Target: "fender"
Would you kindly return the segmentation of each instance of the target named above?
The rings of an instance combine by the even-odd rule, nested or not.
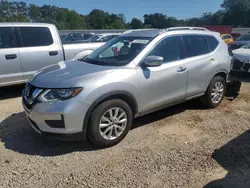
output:
[[[87,112],[84,118],[83,126],[82,131],[86,134],[89,121],[90,117],[92,112],[98,105],[99,104],[107,99],[119,97],[122,98],[122,96],[127,98],[128,99],[133,100],[130,102],[134,103],[134,109],[132,109],[133,112],[135,116],[138,114],[138,104],[134,96],[128,92],[124,91],[115,91],[106,94],[97,99],[90,107]]]

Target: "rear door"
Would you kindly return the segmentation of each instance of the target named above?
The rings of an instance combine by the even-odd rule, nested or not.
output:
[[[9,85],[17,83],[22,82],[23,79],[21,69],[19,54],[14,34],[13,27],[0,27],[0,86]]]
[[[188,71],[187,94],[187,98],[199,95],[205,92],[210,81],[213,76],[216,63],[217,60],[213,51],[217,48],[218,44],[218,41],[213,37],[214,41],[213,48],[210,49],[206,38],[209,36],[201,35],[184,35],[183,38],[186,54],[186,61],[188,64]]]
[[[33,27],[27,26],[29,27],[23,27],[23,26],[17,28],[17,33],[18,33],[21,45],[19,49],[20,57],[23,73],[23,77],[27,80],[31,78],[35,72],[47,66],[55,64],[62,60],[63,60],[60,48],[59,43],[54,35],[55,34],[51,31],[49,27],[41,26],[43,27]]]

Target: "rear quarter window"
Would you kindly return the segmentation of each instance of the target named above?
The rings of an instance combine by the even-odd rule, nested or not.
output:
[[[215,50],[218,46],[219,45],[219,41],[213,36],[206,36],[207,41],[209,49],[209,52],[211,52]]]
[[[19,27],[20,33],[22,39],[23,47],[33,47],[44,46],[48,46],[52,44],[53,44],[53,39],[50,32],[49,28],[45,27]]]
[[[205,36],[201,35],[185,35],[187,36],[183,36],[184,43],[187,55],[187,57],[193,57],[206,54],[210,52],[209,51],[207,40],[206,40]]]

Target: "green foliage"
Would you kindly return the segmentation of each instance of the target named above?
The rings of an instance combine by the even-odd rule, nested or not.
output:
[[[55,24],[58,29],[126,29],[130,28],[134,29],[147,28],[166,28],[176,26],[195,26],[218,25],[232,25],[235,27],[250,27],[250,0],[224,0],[221,6],[223,9],[213,13],[209,12],[205,13],[199,17],[196,17],[184,20],[173,17],[169,17],[163,13],[146,14],[143,16],[144,22],[134,17],[130,23],[126,23],[126,18],[124,14],[111,14],[102,10],[96,9],[92,10],[88,15],[82,15],[72,10],[49,5],[38,6],[33,4],[28,4],[22,1],[18,1],[0,0],[0,22],[43,22]]]
[[[140,20],[136,18],[133,18],[130,24],[132,29],[138,29],[143,28],[143,22]]]

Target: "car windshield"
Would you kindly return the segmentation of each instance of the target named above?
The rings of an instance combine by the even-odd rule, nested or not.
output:
[[[95,35],[89,38],[89,42],[97,42],[100,38],[101,37],[103,36],[101,35]]]
[[[250,43],[246,45],[242,48],[249,49],[250,49]]]
[[[127,64],[135,58],[149,43],[152,39],[153,38],[137,37],[116,37],[105,44],[96,50],[88,56],[82,60],[88,63],[101,65],[106,66],[122,66]]]
[[[241,41],[250,41],[250,35],[243,35],[241,36],[236,40]]]

